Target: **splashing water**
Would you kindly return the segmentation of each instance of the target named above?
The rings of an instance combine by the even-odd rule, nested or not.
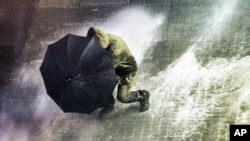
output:
[[[236,5],[237,7],[238,0],[220,0],[222,1],[218,1],[218,3],[213,10],[213,12],[214,14],[206,20],[207,22],[204,29],[201,30],[200,35],[198,40],[209,40],[213,38],[217,38],[215,37],[218,36],[223,33],[223,29],[224,31],[227,27],[226,23],[227,24],[228,24],[232,18]]]
[[[153,40],[158,38],[158,34],[160,30],[159,28],[162,23],[163,23],[164,18],[161,14],[154,15],[150,13],[144,9],[140,8],[127,8],[123,10],[114,15],[110,18],[103,24],[102,25],[105,30],[109,33],[110,33],[121,36],[125,40],[136,59],[138,64],[142,62],[145,53],[149,48],[152,44]]]
[[[111,34],[113,34],[122,37],[125,41],[136,59],[139,65],[142,61],[145,53],[153,43],[151,42],[158,38],[158,34],[160,30],[159,28],[162,24],[164,20],[164,16],[160,14],[154,14],[150,13],[145,9],[138,7],[134,7],[132,8],[125,8],[110,16],[105,22],[101,23],[92,23],[89,25],[94,26],[98,26],[102,28],[106,33]],[[77,33],[85,36],[88,28],[85,27],[79,31],[83,31]]]
[[[247,88],[249,87],[249,81],[248,81],[250,74],[248,70],[250,66],[247,62],[249,62],[250,57],[239,59],[241,60],[233,59],[230,61],[220,58],[214,60],[210,60],[209,64],[205,67],[201,66],[195,56],[195,51],[197,48],[201,48],[205,50],[206,46],[199,47],[195,42],[181,57],[170,65],[163,71],[159,72],[157,76],[149,78],[149,80],[143,84],[139,84],[140,87],[149,88],[153,94],[152,97],[152,117],[163,112],[169,112],[171,108],[177,108],[177,112],[174,113],[173,118],[174,119],[173,128],[177,126],[179,127],[179,135],[187,136],[199,127],[203,123],[199,120],[213,116],[212,110],[222,103],[222,101],[227,101],[226,97],[232,96],[232,101],[237,101],[237,96],[234,94],[240,94],[238,101],[234,106],[238,108],[242,105],[242,101],[245,101],[250,92]],[[230,20],[237,4],[238,0],[229,0],[231,1],[224,0],[215,8],[214,13],[208,20],[206,27],[212,27],[201,30],[197,42],[206,40],[210,40],[220,35],[226,29],[228,21]],[[249,117],[249,112],[243,114],[243,121],[249,121],[248,115]],[[187,130],[188,126],[198,126],[195,128],[189,128],[188,133]],[[245,103],[245,107],[249,108],[249,105]],[[236,119],[236,122],[240,122],[240,120]],[[191,121],[195,123],[190,125]],[[185,126],[182,128],[183,123]],[[173,135],[166,135],[168,136],[174,136]],[[230,115],[230,112],[226,114]]]
[[[249,96],[250,76],[249,69],[250,71],[250,57],[245,57],[239,60],[233,59],[230,61],[222,58],[218,58],[210,61],[206,67],[202,67],[199,63],[194,53],[197,48],[206,48],[205,46],[201,47],[194,43],[181,57],[156,76],[147,78],[138,82],[138,87],[151,90],[152,95],[151,99],[152,105],[150,111],[144,114],[144,118],[150,118],[149,123],[142,126],[138,141],[146,137],[153,137],[157,135],[163,137],[174,137],[178,135],[185,137],[198,130],[208,117],[213,116],[213,110],[226,101],[238,101],[228,106],[230,110],[226,114],[227,117],[232,113],[236,114],[236,119],[232,122],[243,123],[249,122],[250,112],[248,112],[250,106],[247,102],[250,100]],[[39,136],[34,138],[37,140],[53,140],[52,137],[56,140],[65,139],[64,135],[68,133],[76,134],[75,140],[95,140],[95,135],[102,133],[108,129],[107,125],[113,129],[108,137],[111,141],[114,128],[117,135],[121,124],[120,118],[130,121],[135,120],[130,126],[137,126],[136,121],[136,117],[132,115],[132,117],[123,117],[113,118],[112,123],[105,121],[105,123],[84,115],[73,115],[61,114],[60,110],[48,96],[47,96],[38,71],[39,64],[24,66],[18,73],[18,84],[25,89],[36,87],[36,95],[39,95],[31,106],[32,118],[39,119],[43,122],[41,126],[34,123],[34,126],[39,126],[41,129]],[[118,12],[112,16],[104,23],[96,23],[108,33],[120,35],[128,44],[140,64],[144,54],[150,46],[155,37],[157,39],[157,30],[165,18],[160,15],[153,15],[149,13],[144,9],[138,8],[127,8]],[[211,40],[217,36],[221,36],[221,32],[227,27],[226,23],[230,18],[238,1],[236,0],[224,0],[215,8],[214,13],[208,21],[206,27],[212,25],[213,30],[207,29],[202,29],[197,42],[204,40]],[[0,120],[1,125],[0,130],[0,137],[2,141],[15,140],[27,141],[31,138],[30,127],[22,126],[17,126],[12,119],[12,117],[1,113]],[[155,130],[157,123],[159,126],[165,126],[172,130],[179,129],[172,132],[168,131],[161,133],[161,128]],[[166,114],[171,121],[166,125],[160,125],[164,122],[162,118]],[[131,140],[131,138],[126,138],[126,134],[122,132],[124,140]],[[151,131],[147,134],[142,131]],[[133,133],[132,137],[138,136]],[[83,32],[88,29],[84,27]],[[80,34],[86,35],[86,32]],[[19,92],[18,88],[15,92]],[[100,138],[105,137],[100,135]]]

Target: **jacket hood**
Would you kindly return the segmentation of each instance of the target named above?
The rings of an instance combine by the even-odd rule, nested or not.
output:
[[[97,40],[101,47],[103,47],[105,49],[108,47],[109,43],[109,38],[107,34],[101,29],[97,27],[93,27],[93,29],[95,33],[95,35],[94,35],[96,40]]]

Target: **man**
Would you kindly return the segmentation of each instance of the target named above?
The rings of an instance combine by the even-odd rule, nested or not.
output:
[[[143,112],[149,109],[150,104],[149,103],[149,99],[150,95],[148,91],[146,90],[130,91],[130,88],[135,85],[136,81],[137,65],[136,61],[129,49],[124,41],[124,40],[117,36],[109,34],[106,34],[104,31],[97,27],[90,27],[87,33],[88,38],[89,37],[94,37],[96,41],[100,44],[101,47],[105,49],[112,54],[114,68],[116,73],[118,77],[118,87],[117,98],[120,102],[125,103],[129,103],[138,102],[140,103],[140,107],[139,112]],[[109,108],[113,107],[114,103],[113,101],[109,106],[108,106],[104,108]]]

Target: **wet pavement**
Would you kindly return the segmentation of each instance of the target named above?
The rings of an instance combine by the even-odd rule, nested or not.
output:
[[[12,1],[0,2],[0,31],[5,34],[0,34],[0,45],[1,49],[0,56],[1,71],[0,76],[1,80],[0,99],[0,141],[38,141],[42,140],[51,141],[191,141],[229,141],[229,124],[250,124],[250,107],[249,103],[250,95],[250,63],[250,22],[249,18],[250,10],[249,1],[245,0],[162,0],[108,0],[104,2],[100,0],[45,0],[35,1],[23,0],[18,2]],[[126,40],[139,65],[138,85],[133,89],[148,89],[151,93],[151,107],[149,111],[142,113],[138,112],[139,103],[129,104],[123,104],[116,100],[115,109],[101,117],[99,109],[90,115],[81,114],[63,113],[46,93],[39,70],[47,45],[68,34],[85,35],[88,28],[94,25],[98,25],[108,32],[119,35]]]

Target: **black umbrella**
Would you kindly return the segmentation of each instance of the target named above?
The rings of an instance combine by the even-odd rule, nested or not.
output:
[[[48,94],[57,104],[64,112],[90,113],[97,109],[97,108],[105,106],[112,102],[113,98],[112,93],[117,83],[117,78],[113,66],[111,54],[99,46],[99,45],[93,38],[77,36],[75,35],[69,34],[64,37],[56,42],[48,46],[44,59],[40,68],[41,73],[45,84],[46,90]]]

